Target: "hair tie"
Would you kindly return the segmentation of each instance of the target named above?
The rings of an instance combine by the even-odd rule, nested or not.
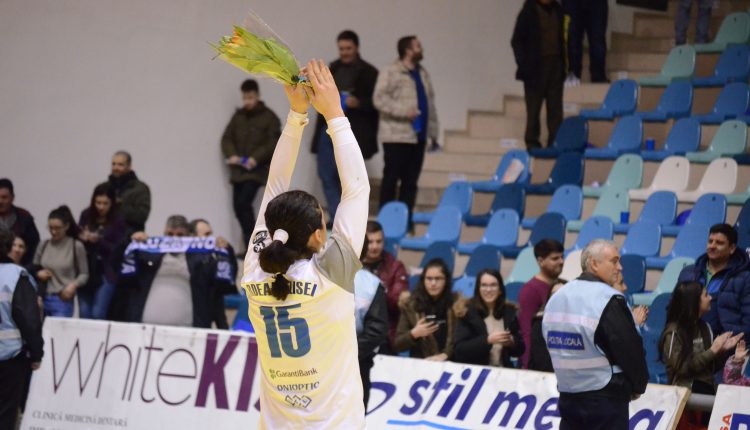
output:
[[[285,230],[281,229],[276,229],[273,235],[272,240],[275,241],[279,241],[283,244],[284,244],[288,241],[289,237],[288,233]]]

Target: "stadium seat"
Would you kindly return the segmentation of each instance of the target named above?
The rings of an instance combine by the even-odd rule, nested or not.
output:
[[[725,17],[713,41],[709,43],[699,44],[694,45],[697,53],[718,53],[723,51],[728,48],[730,44],[747,44],[750,37],[750,15],[745,12],[737,12],[729,14]]]
[[[523,185],[516,183],[502,185],[495,194],[490,209],[487,213],[474,215],[470,214],[465,216],[464,221],[466,225],[475,226],[486,226],[492,214],[501,209],[511,209],[517,212],[519,217],[523,217],[525,205],[525,191]]]
[[[525,283],[522,282],[510,282],[505,285],[505,289],[506,295],[505,300],[515,304],[519,304],[519,298],[521,289]]]
[[[743,192],[738,193],[734,193],[726,195],[727,203],[731,205],[743,205],[750,197],[750,184],[747,190]]]
[[[621,256],[620,262],[622,267],[622,272],[624,284],[627,288],[626,297],[628,297],[629,301],[632,301],[632,295],[644,290],[646,278],[646,269],[645,258],[639,255],[631,254],[626,254]]]
[[[598,239],[603,239],[612,240],[614,233],[614,226],[613,222],[610,218],[603,216],[592,216],[585,221],[578,235],[575,243],[572,248],[566,251],[566,254],[570,252],[584,248],[591,240]]]
[[[583,195],[586,197],[599,197],[606,189],[611,188],[622,189],[626,190],[640,188],[643,174],[643,160],[638,154],[624,154],[617,158],[609,173],[607,179],[603,185],[599,187],[583,186]]]
[[[249,319],[249,305],[243,289],[240,293],[241,298],[238,302],[237,311],[234,319],[232,322],[231,329],[234,331],[243,331],[247,332],[254,333],[254,329]]]
[[[562,214],[552,212],[544,214],[538,218],[533,227],[530,235],[528,245],[533,246],[543,239],[553,239],[563,243],[565,239],[565,229],[566,221]],[[523,246],[505,246],[499,249],[504,257],[515,258],[518,254],[526,245],[525,243]]]
[[[682,45],[672,48],[661,69],[660,74],[653,76],[646,76],[639,79],[640,86],[649,87],[663,87],[668,85],[675,80],[690,80],[694,74],[696,61],[696,53],[694,47],[689,45]]]
[[[643,138],[643,123],[641,119],[633,116],[627,116],[619,119],[616,124],[609,139],[607,146],[602,148],[587,148],[584,153],[586,159],[615,159],[623,154],[640,152]]]
[[[512,271],[507,280],[507,283],[516,282],[525,283],[538,273],[540,269],[539,268],[535,256],[534,258],[533,246],[528,246],[519,253],[514,263]]]
[[[474,292],[475,282],[477,274],[482,270],[487,269],[492,269],[500,271],[502,256],[495,246],[488,245],[480,245],[474,249],[470,256],[466,266],[462,275],[453,282],[453,291],[462,293],[466,297],[472,297]]]
[[[628,191],[609,187],[598,200],[592,212],[592,216],[604,216],[609,218],[614,223],[620,221],[621,212],[629,210],[629,198]],[[580,231],[583,225],[583,220],[576,220],[568,222],[567,227],[568,231]]]
[[[746,82],[750,76],[750,46],[743,44],[729,46],[721,55],[714,69],[712,76],[706,77],[697,77],[693,78],[692,83],[694,87],[722,87],[728,83],[733,82]]]
[[[708,193],[701,196],[692,208],[688,217],[683,226],[674,225],[666,226],[662,229],[662,235],[667,236],[675,236],[679,234],[679,231],[687,225],[696,223],[709,226],[719,223],[724,223],[727,209],[726,199],[723,195],[715,193]]]
[[[571,252],[565,256],[565,258],[561,274],[560,274],[559,278],[567,281],[571,281],[579,277],[582,272],[581,263],[581,258],[582,250],[577,250]]]
[[[583,194],[581,188],[575,185],[564,185],[555,190],[545,212],[554,212],[562,214],[567,221],[578,220],[581,216],[583,201]],[[538,217],[530,217],[522,219],[522,227],[526,229],[532,228]]]
[[[470,211],[472,202],[472,189],[469,182],[453,182],[445,189],[437,206],[436,210],[441,207],[450,206],[458,207],[463,217],[467,215]],[[420,223],[425,224],[430,222],[435,215],[435,211],[430,212],[413,212],[412,219],[413,223]]]
[[[556,189],[563,185],[576,185],[581,186],[584,175],[584,162],[582,154],[575,152],[565,152],[558,157],[548,179],[544,183],[528,184],[525,186],[527,194],[537,194],[546,195],[553,194]]]
[[[444,242],[436,242],[428,246],[423,255],[419,265],[419,268],[423,269],[427,264],[430,261],[436,258],[442,259],[448,267],[449,273],[453,273],[455,265],[455,248],[452,244]],[[419,274],[409,276],[409,287],[411,291],[416,285],[420,276]]]
[[[468,242],[459,244],[457,247],[458,252],[462,254],[469,254],[473,253],[475,249],[481,245],[491,245],[499,249],[510,246],[515,247],[518,239],[519,223],[520,223],[518,214],[514,210],[508,209],[500,209],[492,215],[481,239],[477,242]]]
[[[613,82],[610,86],[604,100],[599,108],[594,110],[580,110],[580,116],[586,119],[590,120],[594,119],[599,120],[611,120],[618,116],[631,115],[636,109],[638,94],[638,85],[634,80],[626,79]]]
[[[736,118],[744,115],[748,108],[748,104],[750,101],[750,90],[747,83],[743,82],[733,82],[726,85],[722,90],[711,111],[705,114],[691,115],[702,124],[722,124],[724,121]]]
[[[396,256],[396,248],[400,240],[405,237],[408,229],[408,222],[409,212],[406,204],[399,201],[392,201],[385,204],[378,213],[377,220],[382,226],[384,235],[386,250]]]
[[[659,166],[652,182],[647,188],[638,189],[629,191],[630,200],[646,200],[652,193],[663,190],[675,192],[684,191],[688,184],[690,173],[690,163],[685,157],[679,156],[670,156],[661,162]]]
[[[649,311],[649,317],[644,327],[644,332],[652,333],[658,336],[661,334],[666,323],[667,309],[671,298],[672,292],[658,294],[652,301]]]
[[[661,226],[668,226],[672,224],[676,215],[677,205],[677,199],[674,193],[670,191],[657,191],[649,196],[644,205],[637,220],[633,223],[625,224],[619,223],[614,226],[614,232],[620,234],[627,233],[632,225],[637,222],[649,220],[655,222]]]
[[[730,157],[735,154],[739,154],[744,153],[747,145],[747,126],[744,122],[737,120],[731,120],[722,123],[712,140],[708,149],[704,151],[694,152],[687,152],[686,157],[689,161],[699,163],[708,163],[720,157]]]
[[[738,233],[738,237],[737,248],[747,250],[750,246],[750,199],[743,204],[734,226]]]
[[[529,155],[535,158],[555,158],[564,152],[583,152],[588,140],[588,124],[586,119],[580,116],[564,118],[555,136],[555,140],[550,148],[535,148],[529,149]]]
[[[493,177],[489,180],[472,182],[471,187],[476,192],[495,193],[505,182],[512,182],[523,184],[528,183],[530,176],[529,154],[523,150],[510,150],[504,154],[500,161]],[[522,170],[513,181],[509,178],[505,178],[507,172],[510,175],[515,172],[522,167]]]
[[[676,81],[669,84],[664,91],[655,109],[651,111],[647,111],[635,112],[634,115],[644,121],[649,122],[665,122],[670,119],[678,119],[690,116],[693,102],[693,88],[690,81]]]
[[[622,255],[637,255],[645,258],[659,255],[661,247],[661,225],[654,221],[646,219],[636,222],[629,230],[621,249]]]
[[[738,167],[736,161],[730,158],[719,158],[712,161],[708,166],[696,190],[686,191],[676,193],[677,197],[680,202],[694,202],[703,195],[710,193],[728,194],[735,191],[738,173]]]
[[[695,118],[681,118],[673,124],[665,141],[663,148],[659,150],[641,150],[641,156],[644,161],[662,161],[668,157],[674,155],[679,155],[683,156],[688,152],[698,151],[701,139],[701,125]]]
[[[461,213],[458,208],[451,206],[437,208],[435,215],[430,223],[424,236],[418,237],[403,237],[400,242],[400,247],[404,249],[425,250],[432,244],[436,242],[446,242],[455,247],[459,239],[462,224],[461,220],[462,218]]]
[[[688,257],[696,259],[704,252],[710,226],[698,223],[682,226],[671,250],[666,256],[660,257],[647,257],[646,264],[649,269],[663,269],[670,260],[677,257]]]
[[[646,293],[646,291],[633,295],[632,301],[634,305],[643,305],[650,306],[654,299],[661,294],[671,294],[675,287],[680,273],[683,268],[694,263],[694,259],[685,257],[671,259],[664,269],[654,290]]]

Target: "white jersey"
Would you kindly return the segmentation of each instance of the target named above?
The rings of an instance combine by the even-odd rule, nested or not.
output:
[[[256,333],[262,373],[260,401],[261,429],[365,429],[365,416],[362,387],[358,364],[358,352],[355,328],[355,307],[353,291],[353,277],[361,266],[355,249],[361,249],[365,232],[369,188],[362,158],[346,117],[334,119],[329,124],[342,183],[342,202],[338,209],[331,237],[321,251],[310,259],[298,260],[285,272],[293,287],[285,301],[278,300],[271,295],[272,275],[263,271],[258,262],[258,253],[272,241],[265,225],[265,206],[271,198],[287,190],[306,117],[291,112],[276,150],[259,217],[248,248],[242,284],[249,301],[249,316]]]

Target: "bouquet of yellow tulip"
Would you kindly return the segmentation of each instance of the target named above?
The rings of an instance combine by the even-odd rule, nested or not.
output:
[[[248,73],[265,76],[283,84],[290,85],[304,84],[309,86],[309,83],[299,76],[300,70],[297,60],[289,48],[255,13],[251,12],[249,17],[245,22],[244,26],[234,26],[233,35],[223,37],[217,45],[210,45],[219,53],[218,57]],[[250,31],[252,27],[256,27],[261,31]]]

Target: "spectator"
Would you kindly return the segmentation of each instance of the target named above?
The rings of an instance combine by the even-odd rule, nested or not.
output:
[[[394,344],[394,352],[399,352],[409,350],[411,357],[428,359],[434,361],[445,361],[452,358],[452,340],[455,321],[455,315],[452,308],[453,304],[460,296],[451,292],[452,286],[452,279],[446,263],[440,259],[433,259],[427,263],[415,289],[412,295],[404,294],[400,302],[401,312],[397,328]]]
[[[648,314],[649,310],[648,306],[643,305],[639,305],[632,308],[632,313],[634,320],[636,324],[639,328],[643,326],[648,318]],[[613,287],[615,289],[627,297],[627,287],[625,283],[623,278],[622,273],[620,273]]]
[[[601,428],[603,422],[612,430],[627,429],[629,420],[628,406],[630,401],[635,399],[645,392],[648,379],[648,373],[642,339],[635,326],[631,312],[623,295],[612,288],[622,270],[619,252],[614,242],[601,239],[590,241],[581,254],[581,264],[583,272],[579,278],[568,283],[552,296],[546,306],[542,327],[557,379],[560,394],[558,408],[561,418],[560,429]]]
[[[85,247],[78,239],[78,229],[70,209],[63,205],[51,211],[48,217],[48,227],[51,238],[43,242],[36,252],[32,267],[30,271],[40,283],[40,291],[43,298],[45,314],[49,316],[72,317],[74,312],[74,301],[77,290],[85,285],[88,280],[89,274]]]
[[[706,248],[706,253],[698,257],[695,264],[685,267],[681,272],[678,278],[679,283],[691,281],[695,281],[706,287],[708,293],[712,298],[712,305],[710,310],[703,315],[703,319],[710,325],[713,333],[721,333],[725,331],[736,333],[743,332],[746,338],[750,336],[750,262],[744,250],[737,249],[737,233],[732,226],[725,224],[717,224],[711,227]]]
[[[7,177],[0,179],[0,228],[5,228],[11,231],[25,242],[26,247],[26,251],[22,257],[20,265],[27,266],[31,263],[40,240],[39,234],[34,222],[32,215],[27,211],[14,205],[14,200],[15,196],[13,183]]]
[[[523,353],[525,346],[520,334],[515,305],[506,301],[505,289],[501,275],[497,270],[485,269],[477,274],[473,298],[458,300],[453,308],[457,317],[457,321],[453,338],[453,361],[462,363],[506,367],[515,367],[511,361],[511,357],[518,357]]]
[[[368,270],[380,278],[381,282],[385,289],[385,294],[387,299],[389,327],[388,332],[388,342],[380,352],[388,354],[392,353],[392,348],[395,337],[396,329],[400,317],[399,300],[401,294],[408,291],[408,275],[404,264],[384,249],[384,235],[382,226],[376,221],[368,221],[364,252],[361,260],[364,269]]]
[[[540,138],[540,114],[543,102],[547,107],[548,146],[551,146],[563,118],[563,86],[565,78],[563,23],[563,13],[559,4],[554,0],[527,0],[517,18],[511,42],[517,66],[516,79],[523,82],[527,114],[525,140],[527,149],[541,147]]]
[[[359,56],[359,36],[351,30],[344,30],[337,36],[339,59],[330,63],[330,70],[340,91],[345,115],[347,116],[364,158],[369,160],[377,151],[378,113],[373,104],[373,93],[378,74],[377,69]],[[325,119],[319,114],[312,140],[312,152],[317,154],[317,165],[318,175],[321,180],[325,197],[328,205],[329,220],[333,220],[341,195],[341,187],[333,153],[332,142],[325,129]]]
[[[565,83],[568,87],[580,85],[582,74],[583,42],[584,32],[588,38],[591,82],[602,83],[608,82],[606,70],[606,35],[608,16],[608,0],[563,0],[563,9],[569,17],[567,46],[568,50],[568,62],[570,69],[570,74]]]
[[[224,296],[238,293],[235,282],[218,283],[219,288],[215,288],[212,294],[213,308],[212,313],[213,317],[212,319],[217,328],[222,329],[228,329],[229,327],[224,304]],[[225,238],[220,236],[215,237],[216,248],[226,252],[218,252],[215,254],[217,261],[217,271],[229,271],[225,278],[234,280],[236,276],[238,267],[236,256],[233,248]],[[206,220],[198,218],[190,222],[190,234],[197,237],[213,237],[213,232],[211,225]]]
[[[690,16],[692,5],[695,0],[678,0],[677,12],[675,18],[675,45],[679,46],[687,43],[687,33],[690,20]],[[697,6],[697,15],[695,44],[704,43],[708,43],[709,30],[712,8],[714,0],[696,0]]]
[[[14,234],[3,226],[0,230],[0,285],[3,285],[3,293],[0,297],[0,380],[2,384],[0,390],[0,429],[15,429],[19,409],[23,401],[30,372],[39,368],[43,353],[42,323],[38,306],[34,281],[25,269],[15,263],[7,256],[13,247]]]
[[[25,241],[21,237],[17,236],[14,239],[11,250],[7,256],[12,260],[15,265],[21,265],[23,257],[25,254],[27,249]]]
[[[380,347],[387,341],[388,329],[388,323],[387,308],[384,289],[379,278],[366,270],[360,270],[355,274],[354,283],[356,327],[359,365],[363,388],[365,410],[368,403],[371,385],[370,378],[370,370],[373,365],[373,359]]]
[[[108,184],[115,192],[116,203],[115,207],[117,211],[123,218],[128,228],[127,235],[139,231],[144,231],[151,207],[151,197],[149,187],[143,182],[139,180],[132,168],[132,157],[128,152],[120,150],[115,153],[112,158],[111,173],[107,181],[99,185]]]
[[[255,211],[253,204],[257,192],[267,181],[271,159],[281,132],[279,118],[260,99],[259,87],[255,80],[249,79],[243,82],[241,87],[243,107],[237,109],[226,127],[221,139],[221,149],[230,170],[230,179],[233,189],[233,205],[235,214],[242,230],[244,247],[248,245],[252,229],[255,223]]]
[[[215,289],[227,288],[224,284],[235,281],[224,272],[219,272],[216,255],[207,242],[197,249],[192,249],[193,238],[180,239],[189,235],[189,225],[185,217],[180,215],[173,215],[168,218],[164,233],[169,240],[153,238],[144,244],[131,244],[125,258],[121,275],[121,287],[131,291],[128,303],[128,320],[132,322],[141,322],[154,324],[210,328],[214,316],[212,294]],[[134,241],[144,241],[148,239],[144,232],[134,233]]]
[[[373,96],[373,101],[380,114],[379,121],[378,140],[383,143],[384,155],[383,178],[381,184],[380,207],[397,198],[396,190],[399,185],[398,199],[407,205],[410,215],[413,211],[417,192],[417,184],[421,171],[428,139],[432,141],[431,148],[437,148],[438,120],[434,100],[434,88],[426,70],[421,64],[423,57],[422,45],[415,35],[400,38],[397,45],[399,59],[382,70],[378,77]]]
[[[126,236],[127,227],[124,221],[115,208],[115,197],[114,190],[107,184],[103,184],[96,187],[91,198],[90,206],[82,211],[78,224],[80,229],[79,238],[86,248],[89,276],[87,283],[78,292],[80,318],[105,319],[114,293],[117,280],[117,270],[120,260],[118,253]]]
[[[704,286],[697,282],[683,282],[678,284],[672,294],[668,308],[666,325],[660,339],[661,359],[665,362],[669,384],[686,387],[695,393],[715,395],[714,372],[720,367],[727,352],[733,350],[742,336],[742,332],[733,338],[731,332],[726,332],[715,337],[708,324],[700,318],[711,308],[711,298]]]
[[[534,254],[540,271],[521,288],[519,295],[520,310],[518,318],[521,334],[525,345],[531,345],[531,334],[532,322],[535,316],[543,307],[550,296],[550,290],[562,271],[564,261],[563,256],[564,249],[561,243],[553,239],[543,239],[534,246]],[[523,368],[527,368],[532,348],[526,348],[522,355],[521,362]]]
[[[743,376],[742,371],[748,366],[748,350],[745,340],[740,340],[736,348],[734,355],[727,360],[724,371],[724,383],[732,385],[750,386],[750,377],[746,376]]]
[[[531,331],[531,341],[529,347],[531,349],[528,364],[528,369],[533,370],[553,373],[554,371],[551,359],[542,330],[542,322],[544,314],[544,307],[535,314],[532,324]],[[562,279],[558,279],[550,290],[549,296],[546,301],[568,282]]]

